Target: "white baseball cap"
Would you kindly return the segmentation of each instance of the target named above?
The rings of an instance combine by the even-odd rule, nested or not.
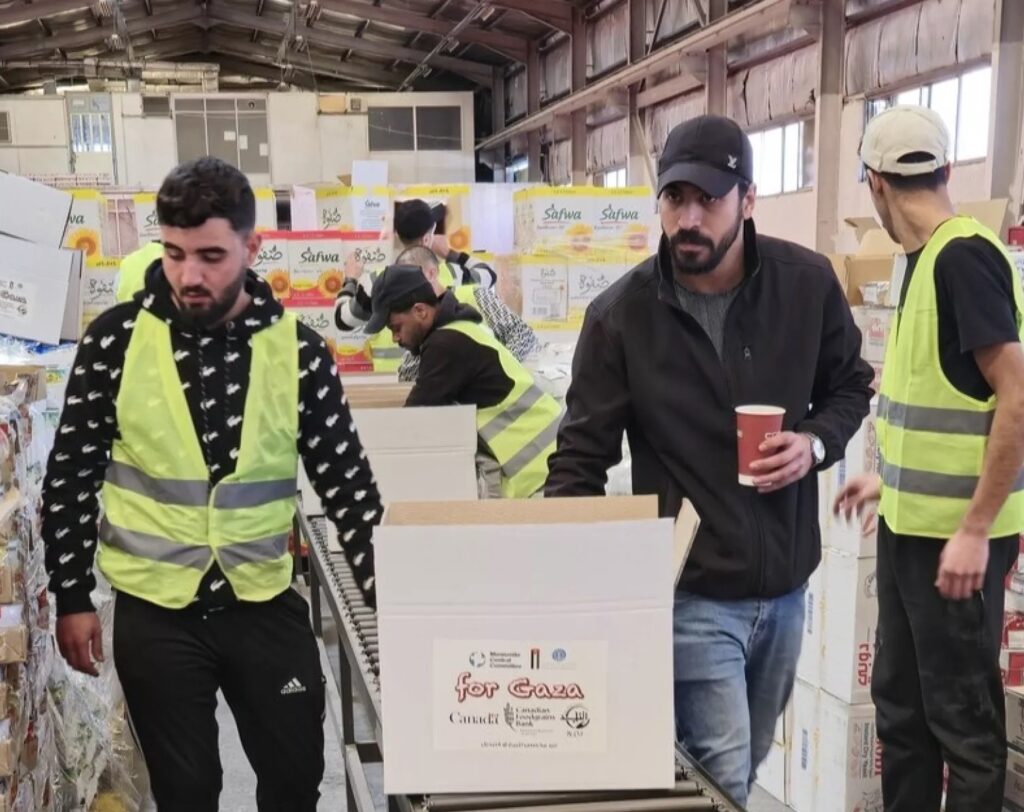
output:
[[[918,106],[895,106],[884,111],[872,118],[866,126],[860,149],[860,157],[865,166],[874,171],[909,176],[927,174],[947,165],[949,161],[949,135],[946,127],[940,116],[929,108]],[[905,160],[913,154],[915,160]]]

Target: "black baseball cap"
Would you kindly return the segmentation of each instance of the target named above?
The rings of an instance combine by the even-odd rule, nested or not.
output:
[[[415,265],[389,265],[374,281],[371,294],[372,304],[371,315],[365,326],[365,331],[370,334],[380,333],[387,325],[388,320],[397,305],[405,307],[405,303],[410,302],[421,295],[429,299],[429,294],[433,294],[433,288],[420,267]]]
[[[753,154],[749,139],[736,122],[726,117],[711,115],[704,115],[684,122],[671,130],[658,163],[658,196],[672,183],[690,183],[713,197],[723,197],[741,181],[749,184],[753,182]]]
[[[396,207],[394,218],[395,231],[403,242],[412,242],[421,238],[433,227],[442,223],[445,215],[445,208],[443,204],[430,205],[421,199],[413,199],[399,202]]]

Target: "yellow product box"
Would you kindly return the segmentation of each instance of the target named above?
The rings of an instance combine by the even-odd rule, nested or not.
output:
[[[121,260],[108,257],[96,256],[87,259],[80,288],[80,305],[81,327],[82,333],[98,315],[116,304],[116,289]]]
[[[252,265],[252,269],[255,273],[266,281],[271,288],[276,299],[285,301],[290,295],[290,274],[289,241],[292,232],[282,231],[266,231],[261,234],[262,240],[261,247]]]
[[[325,230],[335,230],[347,232],[372,232],[378,236],[390,229],[390,210],[391,190],[385,186],[376,186],[372,187],[335,185],[335,186],[315,186],[316,214],[318,227]]]
[[[522,301],[522,318],[532,327],[540,329],[563,329],[566,325],[569,309],[569,261],[564,255],[556,253],[523,254],[519,258],[520,282]]]
[[[514,195],[514,221],[518,229],[515,239],[516,249],[529,250],[540,248],[563,249],[574,251],[587,251],[595,241],[597,188],[591,187],[542,187],[523,190]]]
[[[293,307],[310,308],[333,308],[336,298],[344,283],[344,249],[341,237],[336,231],[325,230],[309,232],[291,232],[287,243],[289,264],[290,286],[288,301]]]
[[[586,309],[592,301],[628,272],[632,266],[629,262],[625,251],[612,249],[592,249],[585,252],[571,252],[567,255],[568,273],[568,297],[567,318],[570,325],[574,327],[581,327]]]
[[[421,199],[432,207],[439,204],[444,206],[444,215],[436,233],[445,235],[452,250],[462,252],[472,251],[471,207],[470,200],[471,187],[467,184],[455,184],[453,185],[412,185],[400,187],[394,198],[395,207],[404,200]]]
[[[278,225],[276,195],[272,187],[257,187],[253,189],[256,202],[256,232],[276,231]]]
[[[86,259],[102,256],[102,236],[106,211],[106,199],[98,190],[84,189],[71,190],[72,204],[64,237],[63,247],[84,252]]]
[[[139,193],[133,195],[138,241],[140,246],[159,239],[161,235],[159,225],[156,208],[156,193]]]
[[[649,247],[652,234],[658,231],[658,221],[653,192],[649,187],[626,187],[622,188],[600,188],[595,196],[596,223],[594,236],[597,243],[603,245],[613,245],[636,251],[646,251]]]

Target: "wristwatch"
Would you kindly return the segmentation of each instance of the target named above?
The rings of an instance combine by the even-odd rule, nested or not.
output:
[[[810,440],[813,465],[812,467],[818,467],[824,462],[826,455],[826,450],[823,441],[813,433],[805,432],[805,436]]]

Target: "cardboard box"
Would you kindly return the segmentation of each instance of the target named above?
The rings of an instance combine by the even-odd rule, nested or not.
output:
[[[317,228],[347,232],[368,232],[379,238],[391,228],[391,190],[386,186],[341,186],[315,187]]]
[[[1008,744],[1024,753],[1024,689],[1017,687],[1011,687],[1006,690],[1006,729]]]
[[[73,339],[77,338],[80,325],[78,318],[78,289],[81,271],[81,253],[55,248],[0,235],[0,332],[26,339],[57,345],[63,336]],[[54,307],[55,302],[64,303],[63,307]]]
[[[855,323],[862,334],[861,357],[870,363],[879,364],[884,363],[889,336],[895,319],[896,309],[889,307],[878,307],[865,305],[852,308]]]
[[[291,232],[270,230],[261,233],[262,243],[251,269],[259,276],[264,279],[271,288],[276,299],[288,301],[291,292],[290,285],[290,278],[289,239]]]
[[[865,812],[869,810],[882,810],[881,771],[881,746],[877,737],[874,706],[870,704],[849,705],[823,692],[819,697],[818,780],[820,809],[832,812]]]
[[[344,385],[344,390],[350,409],[377,408],[400,408],[404,405],[414,385],[410,383],[390,383],[349,385]]]
[[[593,187],[557,187],[539,186],[522,190],[514,195],[515,223],[515,248],[519,251],[530,251],[542,248],[563,249],[573,251],[585,251],[595,243],[596,209],[596,195],[600,192]]]
[[[66,192],[52,188],[16,175],[0,172],[0,234],[40,244],[55,249],[62,243],[72,205],[72,196]]]
[[[17,757],[14,751],[13,741],[8,737],[0,740],[0,776],[12,776],[16,772],[17,764]]]
[[[68,249],[82,251],[87,261],[104,256],[102,238],[106,216],[106,200],[99,191],[87,189],[76,189],[71,191],[73,199],[62,246]]]
[[[826,514],[821,526],[823,545],[860,558],[873,558],[877,551],[877,526],[865,532],[862,519],[856,517],[848,523],[844,517],[832,515],[832,504],[841,490],[852,478],[867,473],[877,473],[881,470],[877,434],[877,401],[873,400],[869,414],[847,446],[845,458],[819,476],[820,496],[824,501],[823,510]]]
[[[478,494],[475,458],[478,443],[474,406],[395,408],[387,404],[384,408],[358,407],[350,402],[360,441],[366,453],[383,500],[387,503],[401,501],[422,501],[475,500]],[[301,466],[299,481],[303,510],[309,515],[323,515],[323,507]]]
[[[0,664],[20,663],[26,661],[28,646],[27,628],[23,625],[0,628]]]
[[[567,317],[571,327],[580,328],[583,322],[585,311],[592,301],[628,272],[630,265],[623,250],[599,250],[595,249],[582,253],[574,253],[567,256],[568,278],[568,298]]]
[[[153,241],[160,239],[161,233],[156,208],[156,193],[140,193],[133,196],[133,200],[135,208],[136,228],[138,236],[138,245],[143,246]]]
[[[1024,754],[1010,747],[1008,751],[1004,798],[1004,808],[1010,812],[1024,812]]]
[[[823,592],[825,597],[823,626],[824,652],[822,662],[822,688],[835,697],[850,704],[870,703],[870,688],[878,614],[876,575],[876,560],[872,558],[859,558],[826,548]]]
[[[595,218],[594,237],[598,244],[612,245],[646,253],[651,249],[653,235],[659,234],[655,197],[650,187],[626,187],[622,188],[602,188],[596,190],[594,209]]]
[[[793,693],[793,734],[788,755],[789,805],[797,812],[822,812],[816,805],[818,785],[818,743],[820,703],[818,690],[798,679],[795,683]]]
[[[120,263],[118,259],[99,257],[86,260],[80,291],[80,310],[81,330],[82,334],[98,315],[116,304],[116,289]]]
[[[802,645],[797,665],[797,677],[805,683],[814,687],[820,687],[824,641],[822,634],[825,607],[823,586],[824,566],[823,561],[810,577],[805,594],[805,604]]]
[[[788,756],[785,746],[774,741],[766,759],[757,769],[757,776],[756,783],[770,795],[782,803],[787,803],[788,787],[787,777],[788,763]]]
[[[444,205],[444,217],[436,232],[446,236],[452,250],[468,252],[472,251],[473,245],[470,209],[471,203],[470,186],[463,184],[453,185],[412,185],[401,187],[396,191],[391,208],[392,218],[394,210],[401,201],[412,199],[420,199],[432,206],[439,204]],[[395,249],[400,248],[400,243],[395,235]]]
[[[396,255],[390,240],[382,238],[380,233],[375,231],[358,231],[354,232],[344,232],[340,234],[342,241],[344,257],[354,256],[356,260],[362,264],[364,272],[371,273],[379,273],[391,262]]]
[[[287,240],[290,282],[290,292],[285,306],[299,308],[333,308],[338,294],[344,283],[344,264],[345,258],[342,243],[337,232],[325,231],[291,232]]]
[[[536,329],[564,329],[568,318],[569,306],[568,298],[569,280],[568,259],[562,255],[546,253],[520,255],[518,262],[522,301],[522,319]]]
[[[387,793],[669,789],[675,783],[672,693],[673,521],[657,518],[656,501],[650,496],[392,505],[375,534],[383,735],[387,750],[383,781]]]
[[[276,195],[272,187],[255,187],[253,190],[256,202],[256,231],[260,232],[277,230],[278,224]]]

